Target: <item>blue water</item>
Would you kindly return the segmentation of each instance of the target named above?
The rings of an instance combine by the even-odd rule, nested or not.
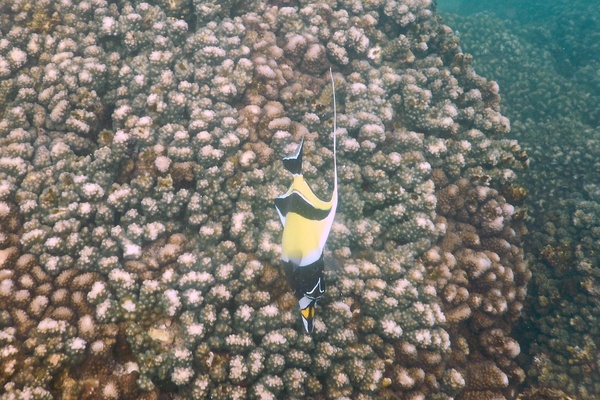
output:
[[[531,167],[521,176],[522,184],[529,191],[527,223],[528,233],[525,249],[533,275],[528,288],[528,297],[521,322],[514,332],[521,346],[520,364],[527,374],[523,393],[534,398],[557,398],[600,399],[600,325],[596,318],[600,313],[600,202],[600,163],[600,8],[597,1],[510,1],[439,0],[438,8],[445,21],[460,37],[462,50],[472,54],[474,68],[480,74],[499,83],[502,100],[502,112],[511,119],[511,136],[527,151]]]

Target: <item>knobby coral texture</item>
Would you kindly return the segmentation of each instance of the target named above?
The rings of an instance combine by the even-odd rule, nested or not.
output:
[[[519,316],[529,276],[519,241],[523,232],[515,174],[525,163],[518,143],[504,138],[510,123],[499,112],[498,84],[475,74],[451,29],[438,17],[431,0],[249,1],[171,1],[141,2],[2,0],[0,4],[0,301],[0,382],[3,399],[59,398],[152,399],[169,393],[177,398],[245,399],[308,398],[500,399],[512,396],[524,373],[514,362],[520,347],[511,336],[511,326]],[[327,295],[321,300],[313,334],[305,334],[280,265],[281,224],[271,201],[291,184],[279,158],[292,154],[301,137],[305,137],[304,175],[321,199],[332,193],[332,116],[329,66],[333,71],[338,100],[338,145],[339,207],[325,254]]]

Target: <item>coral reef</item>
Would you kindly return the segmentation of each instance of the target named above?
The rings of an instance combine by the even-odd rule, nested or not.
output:
[[[155,398],[168,393],[184,398],[238,399],[301,398],[512,398],[524,375],[514,361],[521,350],[510,332],[521,310],[530,273],[523,259],[521,236],[524,232],[516,174],[528,161],[516,141],[503,138],[511,126],[499,110],[498,85],[476,74],[451,29],[442,23],[430,0],[343,0],[338,2],[208,1],[108,2],[104,0],[0,1],[0,298],[5,306],[0,313],[0,399],[76,397],[110,399]],[[331,192],[331,90],[327,78],[331,65],[339,99],[338,118],[340,205],[326,251],[328,295],[320,302],[313,335],[303,333],[293,299],[279,266],[281,229],[271,200],[290,183],[277,160],[305,136],[304,174],[319,197]]]
[[[476,70],[498,80],[502,86],[507,114],[511,119],[513,133],[533,161],[523,184],[531,195],[525,202],[528,212],[527,223],[530,233],[525,244],[533,275],[525,302],[524,317],[516,332],[524,354],[519,362],[527,372],[526,385],[532,386],[531,395],[565,398],[591,399],[600,397],[600,357],[597,349],[600,344],[597,316],[600,312],[598,270],[598,229],[600,222],[598,163],[600,156],[598,100],[600,92],[597,69],[591,56],[599,52],[597,38],[600,12],[585,1],[577,1],[568,5],[559,2],[543,4],[535,1],[527,3],[507,2],[496,14],[479,14],[464,18],[456,16],[451,18],[451,24],[460,30],[464,49],[472,53]],[[510,21],[504,20],[507,12],[511,13]]]

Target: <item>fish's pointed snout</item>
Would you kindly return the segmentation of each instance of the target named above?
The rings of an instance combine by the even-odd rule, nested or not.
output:
[[[311,333],[313,331],[314,327],[314,322],[315,308],[314,304],[311,304],[311,305],[301,310],[302,322],[303,320],[304,327],[307,333]]]

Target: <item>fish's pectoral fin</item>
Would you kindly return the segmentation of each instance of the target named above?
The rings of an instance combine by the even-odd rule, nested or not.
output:
[[[310,298],[317,299],[321,297],[324,293],[325,291],[322,284],[321,279],[320,277],[317,282],[311,291],[306,293],[307,296],[310,296]]]

